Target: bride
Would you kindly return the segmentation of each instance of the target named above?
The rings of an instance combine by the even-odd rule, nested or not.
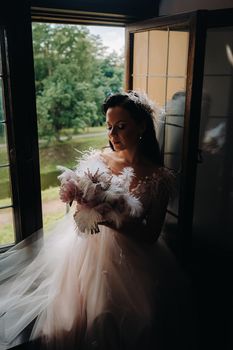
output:
[[[132,92],[112,95],[104,101],[103,109],[105,114],[110,147],[103,150],[86,152],[77,167],[73,172],[66,169],[60,177],[61,181],[60,197],[63,202],[75,202],[76,210],[73,216],[69,214],[57,224],[49,236],[44,239],[39,231],[0,256],[0,349],[6,349],[30,340],[33,346],[52,349],[147,349],[151,348],[160,349],[182,347],[182,332],[181,319],[185,317],[187,293],[185,279],[175,259],[160,236],[172,187],[173,175],[163,167],[155,131],[155,119],[159,112],[143,94]],[[87,182],[82,182],[84,177],[92,184],[87,189]]]

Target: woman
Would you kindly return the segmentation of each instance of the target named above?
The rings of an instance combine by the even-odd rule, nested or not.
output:
[[[109,176],[107,181],[114,183],[119,195],[120,187],[126,188],[125,193],[116,198],[124,198],[124,203],[108,202],[98,203],[96,192],[94,197],[90,199],[84,198],[84,191],[79,189],[76,180],[63,182],[60,194],[62,200],[66,202],[77,201],[75,216],[78,228],[75,229],[74,221],[71,215],[63,219],[44,242],[35,234],[1,257],[1,264],[5,264],[4,274],[0,278],[3,282],[0,305],[0,339],[1,349],[23,342],[28,333],[31,340],[51,349],[134,349],[138,348],[149,349],[152,345],[159,349],[170,348],[171,344],[167,339],[168,328],[173,347],[181,344],[177,326],[181,318],[181,305],[184,301],[184,279],[172,255],[162,241],[158,240],[162,227],[171,190],[172,175],[162,167],[158,143],[156,139],[154,123],[156,112],[145,95],[133,92],[109,96],[103,106],[106,119],[110,149],[91,152],[81,160],[75,174],[79,180],[82,173],[96,185],[99,176]],[[86,213],[97,214],[101,219],[96,223],[99,233],[94,235],[86,234],[83,239],[79,225]],[[127,198],[134,198],[134,207],[139,201],[142,208],[140,215],[125,211]],[[126,171],[129,167],[133,169],[134,175],[130,177]],[[92,172],[96,163],[98,167],[97,172]],[[110,187],[102,185],[105,191]],[[128,188],[124,187],[128,180]],[[38,254],[37,249],[42,244]]]

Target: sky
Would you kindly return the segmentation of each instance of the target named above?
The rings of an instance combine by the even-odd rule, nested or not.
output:
[[[93,26],[87,26],[89,29],[91,34],[98,35],[101,37],[104,46],[108,47],[108,53],[109,53],[115,50],[118,53],[122,53],[124,49],[124,45],[125,37],[124,38],[125,33],[125,29],[120,27],[113,27]]]

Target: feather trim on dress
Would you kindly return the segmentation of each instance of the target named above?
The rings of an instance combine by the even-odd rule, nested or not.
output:
[[[63,172],[58,178],[61,182],[60,197],[62,201],[67,203],[76,202],[76,209],[74,217],[77,227],[77,232],[82,235],[99,232],[98,223],[105,221],[113,223],[119,229],[125,216],[139,217],[142,213],[142,206],[139,200],[129,190],[130,185],[134,174],[133,169],[129,167],[125,168],[119,176],[114,177],[100,156],[100,152],[96,151],[89,151],[83,155],[78,166],[74,171],[63,167],[58,167]]]

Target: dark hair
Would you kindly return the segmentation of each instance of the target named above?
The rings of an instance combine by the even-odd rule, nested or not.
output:
[[[102,108],[105,115],[109,108],[116,107],[121,107],[128,111],[133,119],[138,123],[145,122],[146,127],[141,139],[140,143],[140,147],[143,155],[155,164],[162,165],[162,159],[159,146],[158,141],[156,137],[155,124],[155,115],[157,111],[144,93],[140,93],[133,91],[128,92],[130,93],[118,93],[108,96],[104,102]],[[109,140],[110,147],[114,150],[112,143]]]

